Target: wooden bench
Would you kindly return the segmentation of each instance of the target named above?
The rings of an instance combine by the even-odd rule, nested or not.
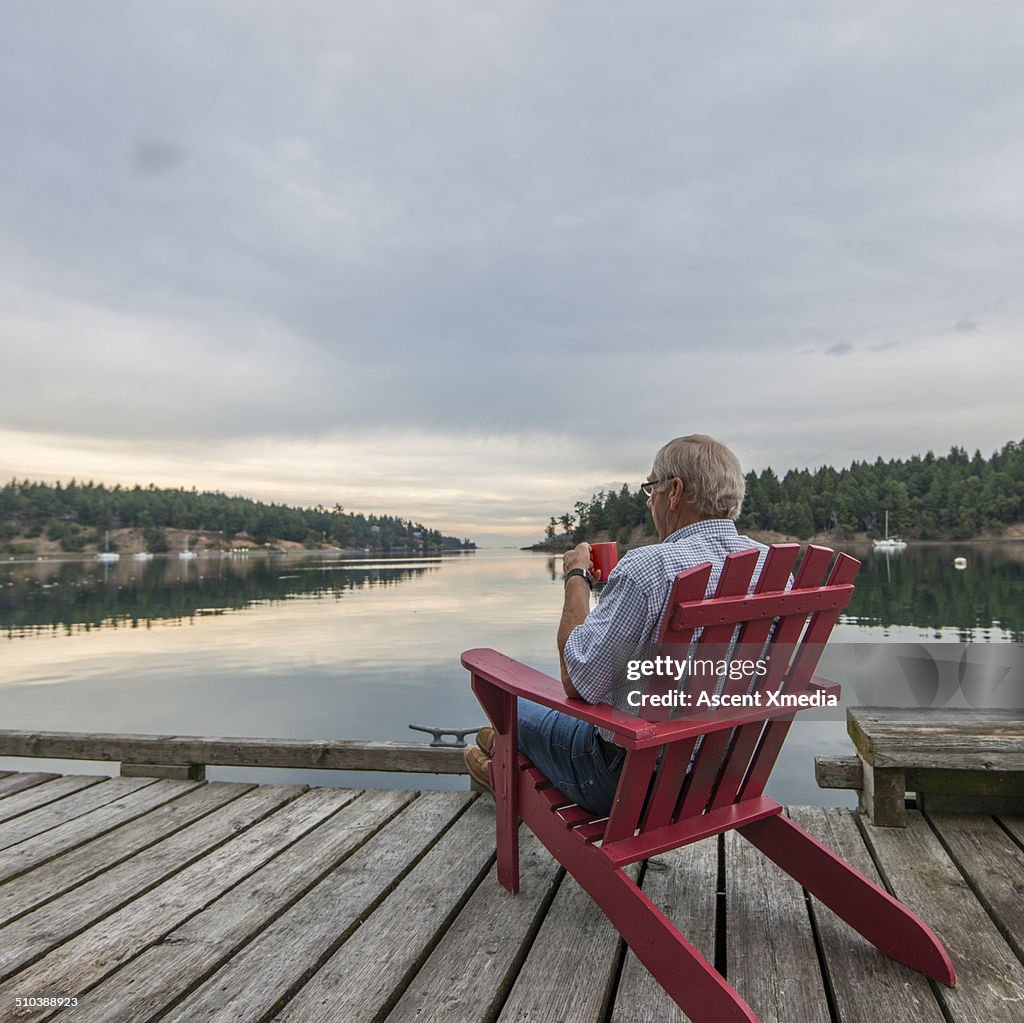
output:
[[[1024,712],[1014,709],[912,708],[866,707],[847,708],[848,730],[857,752],[857,757],[816,757],[816,777],[820,787],[859,789],[861,809],[874,825],[889,827],[906,827],[906,793],[915,792],[917,809],[949,812],[1024,813]]]

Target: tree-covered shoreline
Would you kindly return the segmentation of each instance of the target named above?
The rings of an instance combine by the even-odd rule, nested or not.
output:
[[[417,522],[393,516],[347,512],[342,506],[306,508],[267,503],[217,492],[137,486],[127,487],[72,481],[65,484],[12,480],[0,489],[0,549],[11,555],[30,555],[44,542],[66,553],[79,553],[105,546],[105,534],[130,528],[140,534],[148,550],[158,554],[171,548],[167,530],[182,530],[208,538],[216,537],[215,546],[296,544],[312,548],[328,546],[386,551],[432,551],[476,547],[472,540],[446,536]]]
[[[946,456],[936,456],[932,451],[906,459],[855,461],[848,467],[789,470],[781,477],[771,468],[745,474],[746,496],[738,525],[743,532],[783,534],[803,539],[825,533],[840,541],[862,534],[871,539],[884,533],[884,513],[889,512],[889,533],[916,540],[967,540],[983,535],[997,535],[1024,520],[1024,442],[1011,441],[986,459],[978,450],[971,457],[964,448],[954,446]],[[624,484],[619,489],[599,492],[559,517],[552,516],[545,532],[545,545],[574,542],[606,534],[622,543],[635,542],[637,529],[653,539],[655,535],[643,493]]]

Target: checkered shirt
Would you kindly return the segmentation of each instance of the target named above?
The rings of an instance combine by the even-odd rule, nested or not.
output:
[[[758,548],[762,553],[752,579],[757,580],[768,547],[738,533],[732,519],[701,520],[674,532],[662,543],[636,548],[626,553],[611,573],[598,602],[582,624],[572,630],[565,645],[564,660],[574,688],[589,703],[605,702],[635,716],[638,710],[627,705],[627,694],[639,684],[627,680],[627,661],[653,657],[675,575],[709,561],[713,565],[706,595],[713,595],[727,554]],[[601,734],[609,740],[612,734],[602,729]]]

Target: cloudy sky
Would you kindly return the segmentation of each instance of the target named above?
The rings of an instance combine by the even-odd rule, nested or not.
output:
[[[0,475],[195,486],[272,499],[401,514],[486,543],[537,539],[549,517],[609,483],[642,480],[660,443],[683,432],[710,432],[732,445],[747,468],[798,467],[967,446],[988,452],[1023,435],[1020,396],[1024,331],[1024,8],[1015,3],[603,2],[329,2],[53,0],[0,7]]]

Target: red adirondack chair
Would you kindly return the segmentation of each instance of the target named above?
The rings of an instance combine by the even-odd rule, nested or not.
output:
[[[668,721],[669,710],[634,716],[565,696],[561,682],[490,649],[473,649],[461,655],[475,692],[497,733],[491,768],[496,795],[498,878],[513,893],[519,889],[518,826],[522,819],[600,906],[644,965],[695,1023],[758,1022],[749,1006],[621,869],[627,865],[734,828],[887,955],[952,987],[956,980],[951,960],[935,935],[916,915],[784,816],[780,804],[762,793],[795,713],[794,707],[769,705],[767,694],[780,691],[791,697],[840,691],[837,685],[813,675],[821,652],[842,608],[850,601],[859,561],[840,553],[825,582],[833,551],[810,545],[790,589],[786,589],[799,552],[799,544],[771,546],[753,592],[748,591],[759,553],[756,549],[727,556],[714,597],[705,598],[711,563],[679,574],[673,585],[658,652],[693,661],[761,661],[768,670],[751,668],[735,680],[718,671],[692,672],[686,691],[696,705],[699,693],[762,693],[765,705],[724,711],[690,706]],[[600,819],[567,799],[517,749],[516,701],[520,696],[611,730],[627,752],[610,816]]]

